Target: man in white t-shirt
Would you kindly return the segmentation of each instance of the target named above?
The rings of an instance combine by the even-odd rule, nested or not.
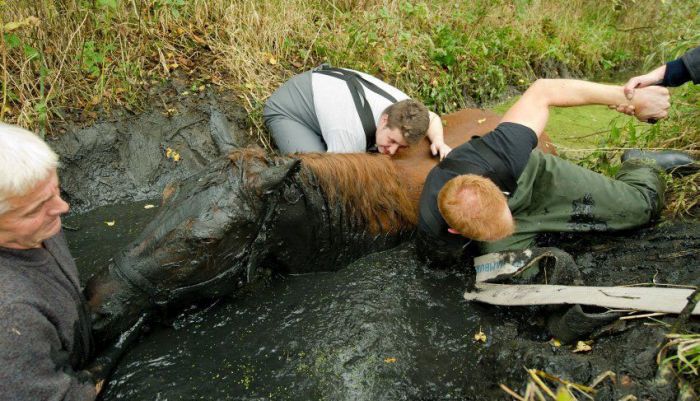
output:
[[[410,98],[403,92],[370,75],[352,70],[325,67],[321,67],[295,76],[275,91],[266,102],[263,117],[275,143],[283,154],[299,152],[330,152],[341,153],[364,152],[376,146],[376,150],[384,154],[393,155],[401,148],[417,142],[426,134],[430,140],[432,153],[444,158],[452,149],[444,143],[442,122],[436,114],[427,110],[423,104]]]

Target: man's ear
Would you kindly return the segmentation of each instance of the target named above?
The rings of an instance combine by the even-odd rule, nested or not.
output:
[[[386,125],[388,121],[388,116],[385,112],[384,114],[382,114],[379,121],[382,126]]]
[[[458,231],[450,227],[447,231],[452,234],[459,235],[460,235],[462,234]]]

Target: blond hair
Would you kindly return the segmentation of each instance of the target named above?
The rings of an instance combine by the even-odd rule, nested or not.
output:
[[[447,224],[465,237],[479,241],[495,241],[511,235],[514,231],[514,224],[512,218],[506,219],[501,217],[507,207],[507,200],[499,188],[490,180],[481,176],[469,174],[458,176],[448,181],[439,192],[438,199],[438,207]]]
[[[43,140],[33,133],[17,126],[0,123],[0,214],[5,213],[10,207],[7,200],[13,197],[25,195],[41,181],[47,178],[51,171],[58,167],[58,157]]]

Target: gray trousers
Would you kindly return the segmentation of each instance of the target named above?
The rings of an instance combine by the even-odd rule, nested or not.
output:
[[[663,205],[665,185],[659,174],[657,167],[639,160],[630,160],[624,163],[614,179],[576,165],[560,158],[535,150],[518,180],[518,187],[508,203],[516,223],[515,234],[500,241],[480,243],[481,252],[487,253],[534,247],[536,234],[547,232],[608,232],[638,227],[657,217]]]
[[[271,134],[273,140],[279,150],[283,155],[297,152],[325,152],[327,147],[323,139],[314,106],[312,84],[311,79],[312,71],[307,71],[293,77],[276,90],[265,103],[263,114],[263,120]]]

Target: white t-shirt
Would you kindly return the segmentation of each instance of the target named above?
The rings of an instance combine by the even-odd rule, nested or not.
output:
[[[365,152],[367,147],[365,133],[346,81],[328,75],[312,73],[312,87],[316,114],[323,138],[327,145],[327,152],[342,153]],[[370,105],[377,126],[382,113],[392,102],[368,88],[364,87],[365,96]],[[409,98],[406,94],[394,87],[370,75],[358,72],[363,77],[393,96],[399,101]]]

